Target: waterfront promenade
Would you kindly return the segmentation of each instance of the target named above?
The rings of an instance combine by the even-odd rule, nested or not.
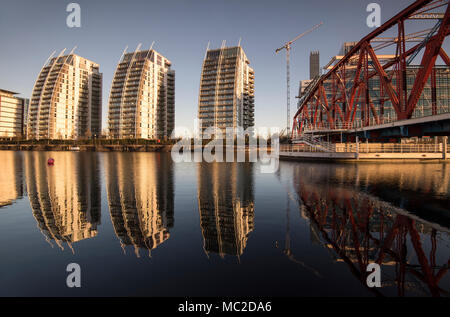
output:
[[[427,144],[409,144],[387,143],[341,143],[333,144],[324,142],[312,144],[308,142],[308,144],[304,143],[300,144],[286,145],[281,146],[280,151],[280,159],[296,160],[311,159],[343,161],[383,161],[387,160],[402,161],[450,161],[450,150],[447,143]]]
[[[169,152],[173,146],[169,144],[83,144],[79,145],[63,144],[0,144],[0,150],[25,151],[66,151],[99,152],[109,152],[113,151],[122,152]]]

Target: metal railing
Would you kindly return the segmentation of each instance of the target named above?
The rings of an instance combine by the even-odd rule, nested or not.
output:
[[[319,153],[330,152],[318,147],[305,144],[294,144],[292,145],[280,145],[280,152],[287,152],[291,153],[298,152],[308,152]]]
[[[378,119],[372,117],[366,120],[357,119],[350,123],[338,122],[332,124],[328,123],[314,124],[305,123],[303,127],[303,132],[305,133],[317,131],[344,130],[360,129],[362,128],[374,126],[391,123],[399,121],[395,115],[388,114]],[[435,114],[429,114],[425,112],[419,108],[415,110],[413,117],[410,119],[423,118],[432,116]],[[450,107],[445,106],[437,108],[435,116],[446,113],[450,113]],[[417,115],[420,113],[422,115]]]
[[[295,140],[294,143],[307,145],[313,148],[317,148],[317,150],[325,152],[334,152],[336,151],[335,144],[329,142],[323,141],[318,138],[316,138],[312,135],[310,135],[306,134]]]
[[[443,149],[443,144],[408,144],[386,143],[358,143],[360,144],[352,143],[347,144],[341,143],[343,144],[336,144],[336,152],[340,152],[379,153],[442,153]]]
[[[339,122],[332,124],[327,123],[323,123],[319,125],[315,125],[307,124],[304,127],[303,131],[306,132],[320,131],[337,130],[345,130],[358,129],[366,127],[390,123],[397,121],[399,121],[395,118],[390,116],[377,120],[375,118],[371,118],[367,121],[361,120],[355,120],[350,123]]]
[[[334,151],[310,144],[300,143],[302,144],[280,145],[280,152],[324,152],[347,153],[443,153],[443,143],[435,144],[414,144],[380,143],[341,143],[333,144]],[[447,153],[450,153],[450,145],[447,145]]]

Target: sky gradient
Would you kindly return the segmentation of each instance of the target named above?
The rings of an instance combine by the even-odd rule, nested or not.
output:
[[[322,27],[295,43],[291,51],[291,113],[296,109],[295,97],[298,93],[298,81],[309,78],[309,53],[313,50],[320,50],[320,65],[325,65],[339,50],[344,41],[356,41],[372,31],[366,24],[367,13],[366,8],[371,1],[351,0],[279,1],[255,0],[151,0],[106,1],[92,0],[65,1],[61,0],[35,1],[2,1],[0,13],[0,88],[19,92],[24,97],[30,97],[34,83],[44,62],[54,50],[71,49],[77,45],[75,53],[100,64],[100,70],[103,74],[103,128],[106,128],[107,104],[113,73],[123,50],[127,46],[133,51],[140,42],[145,50],[155,41],[154,49],[169,58],[176,73],[176,126],[192,127],[197,114],[198,95],[202,61],[209,40],[211,49],[219,47],[224,39],[230,47],[236,45],[241,37],[241,44],[255,71],[255,122],[257,127],[285,127],[286,99],[285,54],[275,55],[274,51],[284,43],[318,23],[325,22]],[[382,23],[413,2],[412,0],[378,1],[382,9]],[[66,5],[75,1],[81,5],[81,28],[67,28],[66,23]]]

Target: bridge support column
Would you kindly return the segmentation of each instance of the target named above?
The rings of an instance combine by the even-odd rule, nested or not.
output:
[[[444,136],[442,139],[443,145],[442,147],[443,151],[443,158],[445,161],[448,157],[448,152],[447,154],[448,148],[448,136]]]
[[[356,143],[356,150],[355,157],[358,161],[359,159],[359,138],[357,135],[355,139]]]

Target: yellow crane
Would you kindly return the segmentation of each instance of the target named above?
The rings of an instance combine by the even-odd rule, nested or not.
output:
[[[323,21],[310,29],[299,35],[292,40],[285,43],[282,47],[278,48],[275,52],[278,53],[284,49],[286,50],[286,66],[287,86],[287,126],[286,131],[288,137],[290,134],[290,52],[291,46],[294,42],[318,28],[322,25],[323,25]]]

